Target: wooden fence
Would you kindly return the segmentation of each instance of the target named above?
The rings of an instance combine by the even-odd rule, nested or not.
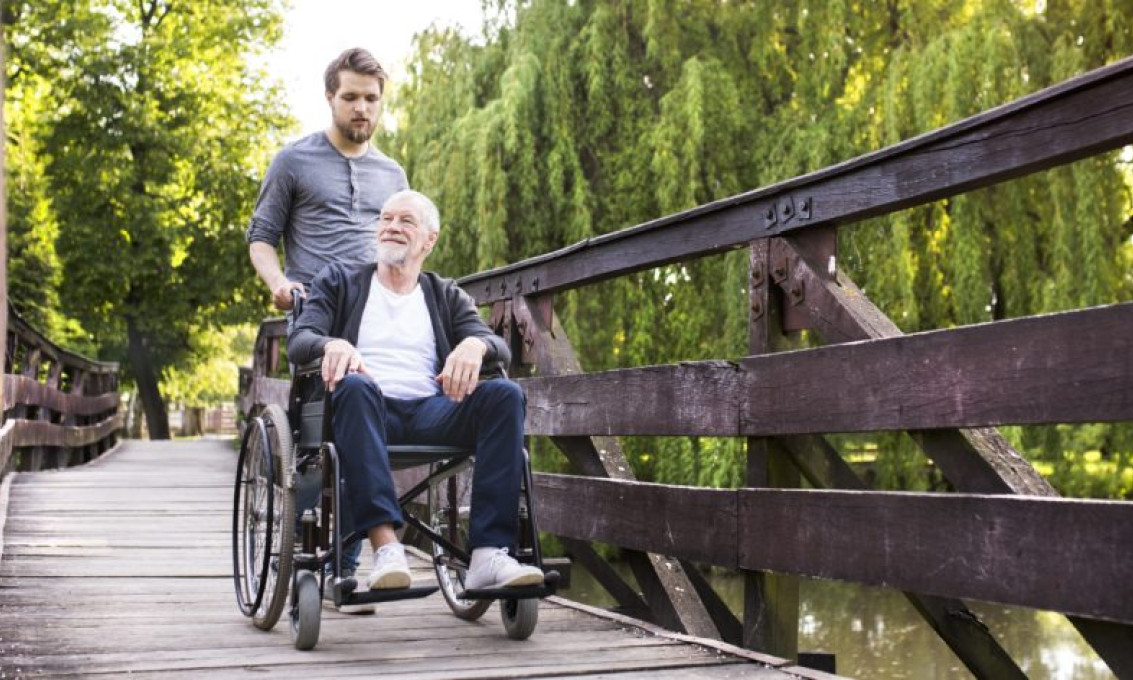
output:
[[[1133,676],[1133,503],[1062,499],[991,425],[1133,420],[1133,303],[904,336],[836,266],[837,228],[1063,164],[1133,143],[1133,63],[1130,58],[925,135],[804,176],[600,237],[460,281],[480,305],[492,305],[492,326],[513,345],[515,356],[538,376],[519,379],[528,395],[527,433],[551,437],[579,475],[537,475],[539,527],[557,535],[624,608],[679,631],[715,637],[781,656],[797,656],[798,575],[899,588],[937,634],[978,678],[1013,678],[1025,675],[961,598],[1061,611],[1120,677]],[[749,306],[736,312],[749,318],[750,356],[738,360],[695,362],[585,374],[555,312],[553,294],[595,282],[738,248],[750,249]],[[747,487],[733,491],[637,483],[615,435],[703,435],[747,438]],[[907,431],[959,493],[885,493],[870,490],[822,435],[877,430]],[[286,374],[279,376],[282,319],[262,327],[253,366],[240,375],[244,411],[287,399]],[[694,562],[743,570],[747,573],[742,621],[732,614],[695,568]],[[590,546],[594,540],[621,546],[638,583],[625,582]],[[776,353],[782,333],[809,328],[826,347]]]
[[[118,367],[117,363],[99,362],[61,349],[28,324],[14,309],[9,306],[3,390],[3,423],[0,427],[0,477],[12,470],[30,471],[79,464],[91,460],[115,445],[122,422],[119,412]]]

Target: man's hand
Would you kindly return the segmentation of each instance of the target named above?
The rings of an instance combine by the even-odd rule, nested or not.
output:
[[[464,397],[470,395],[476,387],[481,366],[488,347],[484,341],[474,337],[469,337],[462,341],[448,356],[443,369],[436,379],[440,384],[445,395],[457,402],[462,401]]]
[[[276,309],[283,311],[291,310],[293,306],[293,301],[292,290],[298,290],[302,297],[306,299],[306,292],[302,283],[284,279],[283,282],[273,289],[273,302]]]
[[[347,374],[352,372],[367,373],[365,365],[359,352],[347,341],[340,339],[333,339],[325,345],[321,368],[321,374],[327,390],[333,392],[336,386]]]

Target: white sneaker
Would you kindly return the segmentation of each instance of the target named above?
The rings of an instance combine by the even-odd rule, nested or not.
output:
[[[543,583],[544,575],[542,570],[534,566],[522,565],[509,555],[507,548],[478,548],[473,550],[471,563],[465,578],[465,588],[471,590],[537,585]]]
[[[374,565],[368,580],[370,589],[383,589],[406,588],[411,585],[411,576],[405,554],[404,546],[398,542],[393,542],[384,545],[375,550],[373,559]]]

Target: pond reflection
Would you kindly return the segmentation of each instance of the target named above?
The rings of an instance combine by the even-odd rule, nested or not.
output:
[[[973,677],[898,591],[830,581],[800,579],[799,650],[835,654],[838,674],[873,679],[948,680]],[[994,636],[1030,679],[1037,680],[1111,680],[1115,677],[1063,616],[1048,612],[969,601],[969,607],[988,626]],[[565,597],[608,608],[616,603],[580,565],[573,566],[571,588],[560,593]],[[736,614],[741,617],[743,582],[739,575],[713,572],[707,577]],[[616,565],[623,576],[632,583],[628,570]]]

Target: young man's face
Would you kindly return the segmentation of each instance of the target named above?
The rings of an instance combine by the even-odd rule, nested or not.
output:
[[[388,266],[403,267],[409,264],[418,265],[423,262],[436,240],[439,232],[430,230],[424,221],[416,200],[409,196],[403,196],[387,201],[382,210],[378,227],[378,262]]]
[[[365,143],[373,134],[381,109],[382,94],[379,79],[375,76],[366,75],[343,69],[339,74],[339,87],[335,93],[326,95],[332,112],[333,124],[345,138],[357,144]]]

